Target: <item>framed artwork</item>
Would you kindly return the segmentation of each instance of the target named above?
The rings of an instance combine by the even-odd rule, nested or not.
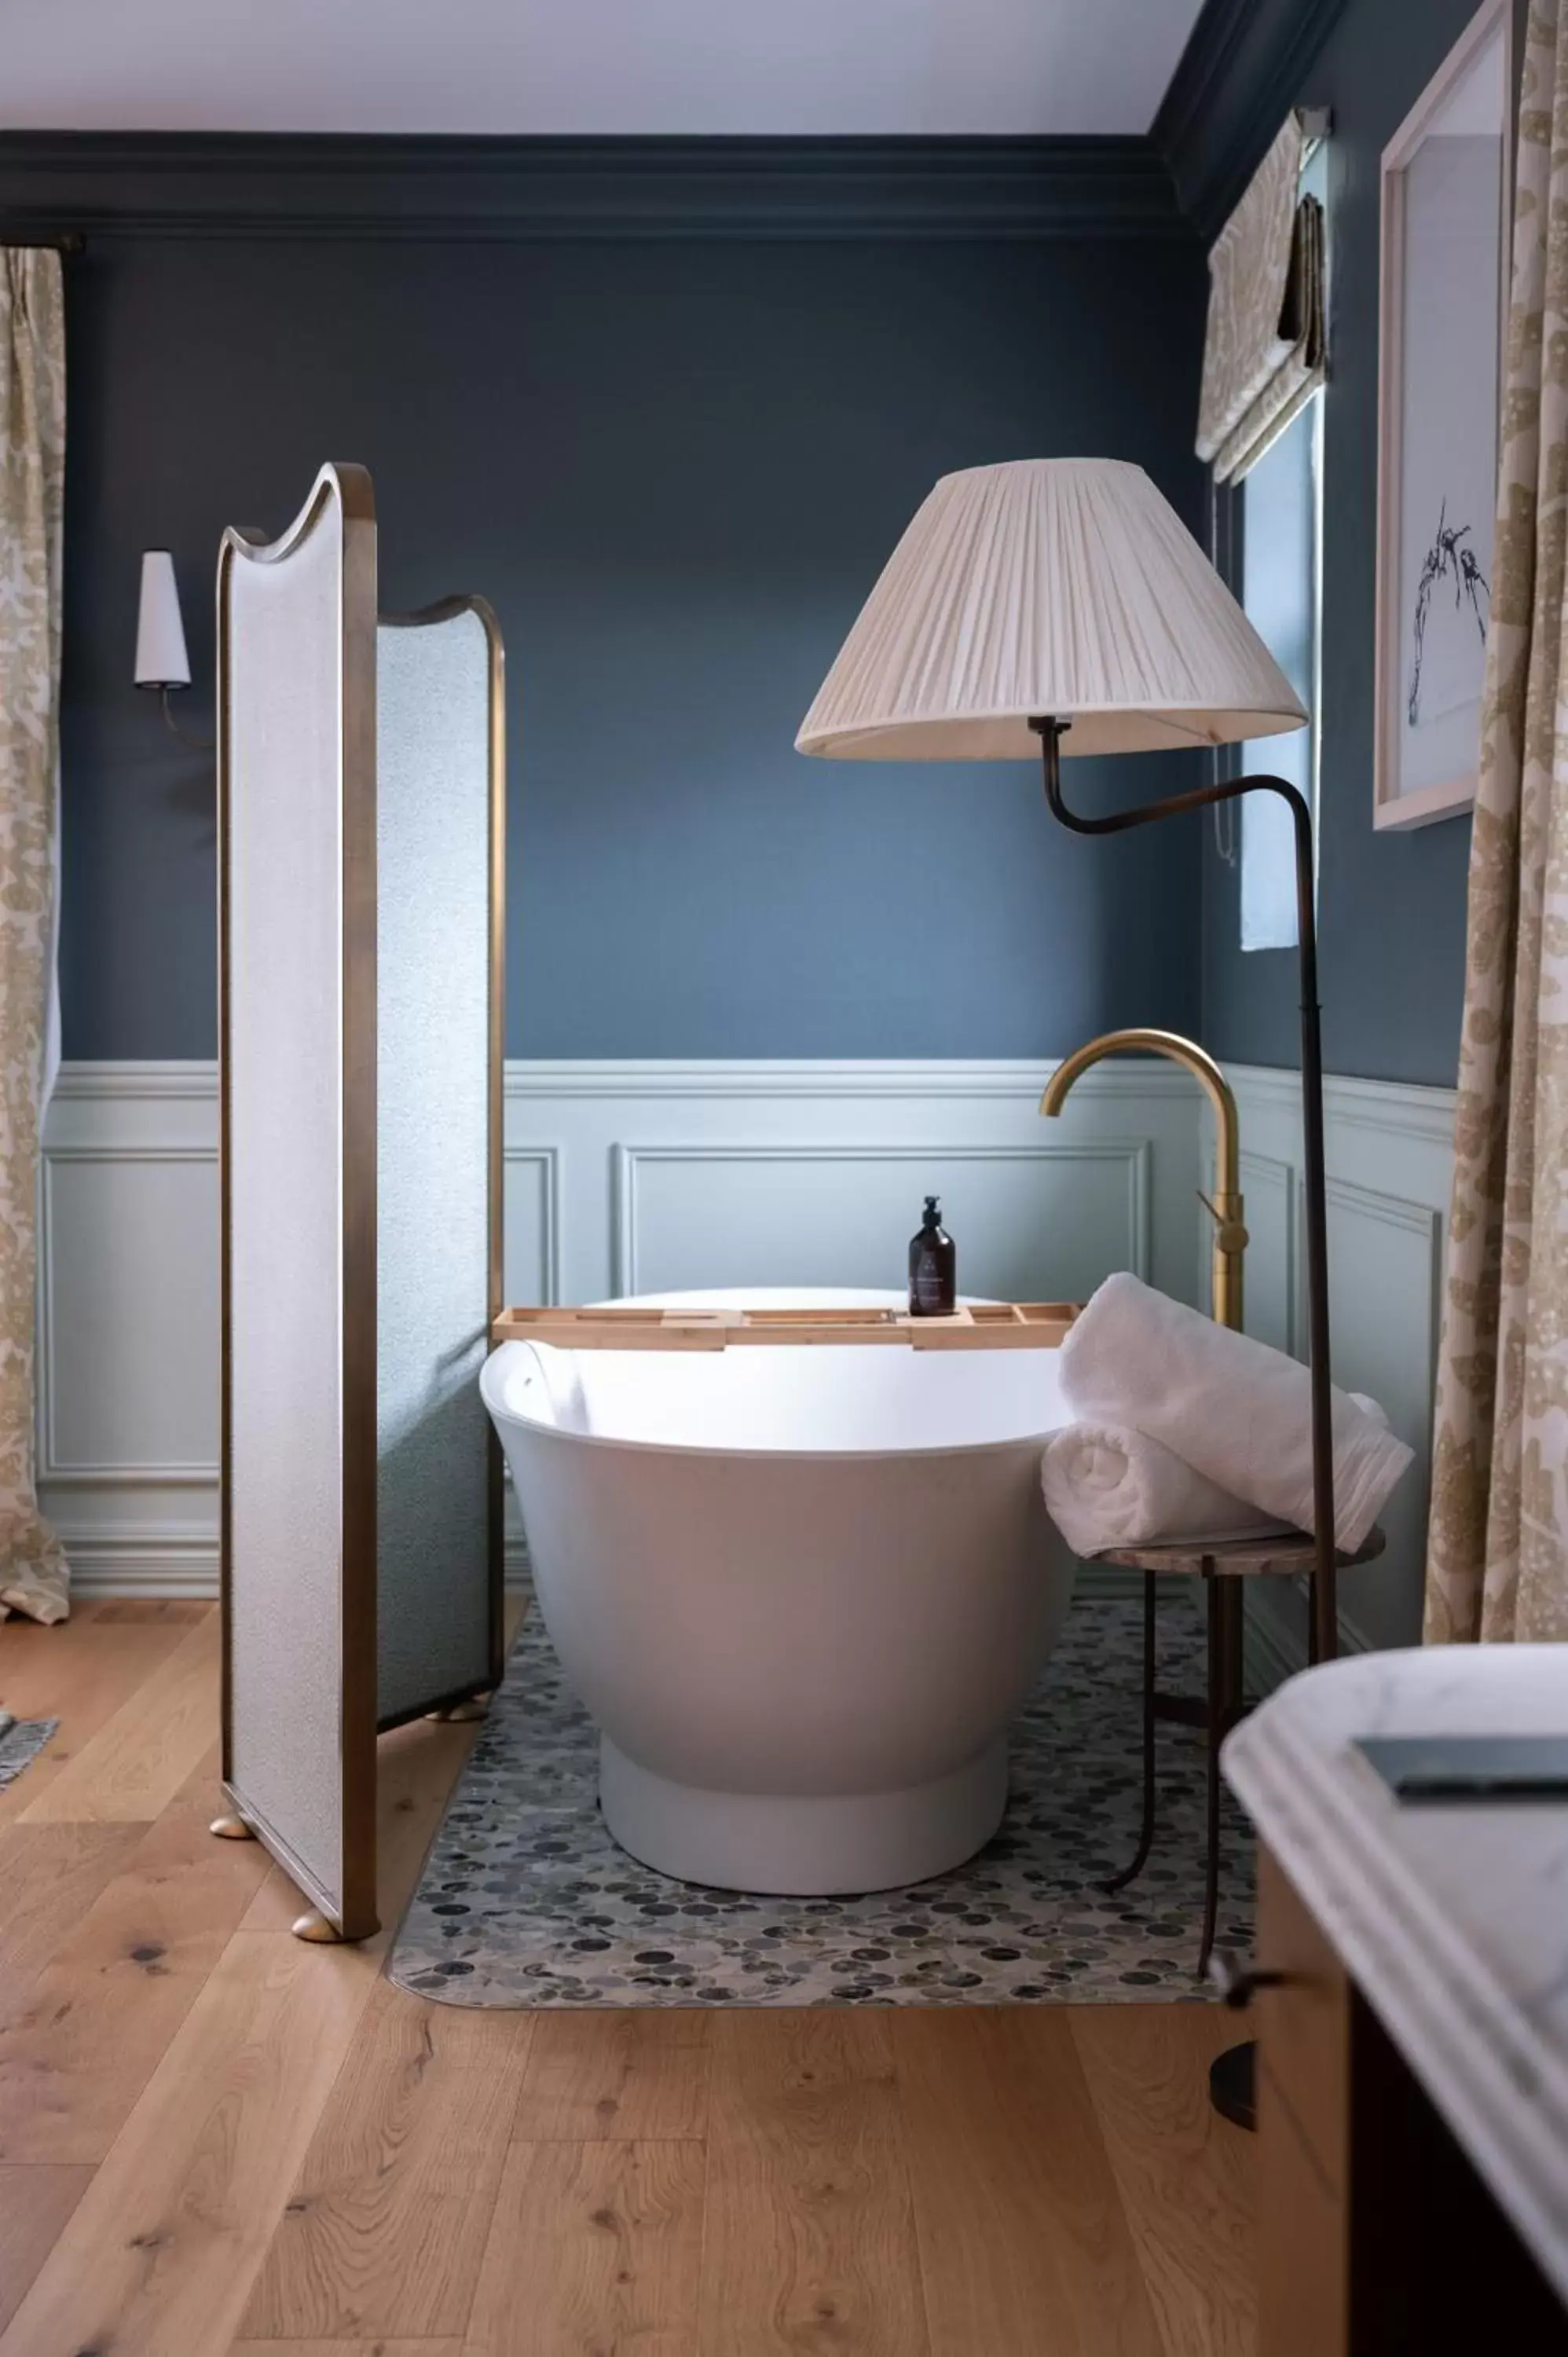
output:
[[[1509,285],[1509,188],[1512,161],[1512,15],[1510,0],[1487,0],[1385,150],[1381,160],[1381,253],[1374,825],[1381,829],[1422,825],[1468,809],[1476,794],[1492,556]]]

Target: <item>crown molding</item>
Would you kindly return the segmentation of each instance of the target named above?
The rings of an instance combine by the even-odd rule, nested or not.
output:
[[[1206,241],[1211,239],[1230,213],[1291,106],[1306,102],[1305,81],[1347,0],[1206,0],[1150,131],[1151,141],[1169,167],[1181,209]]]
[[[122,236],[476,241],[618,239],[1190,238],[1165,159],[1148,138],[606,138],[128,134],[0,132],[0,222],[16,234],[79,228],[93,241]]]

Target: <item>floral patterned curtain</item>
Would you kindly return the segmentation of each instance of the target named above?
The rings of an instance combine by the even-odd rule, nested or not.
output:
[[[1568,0],[1539,0],[1530,13],[1521,85],[1509,337],[1479,779],[1470,865],[1466,982],[1427,1570],[1425,1631],[1428,1641],[1568,1638],[1568,669],[1563,640],[1568,533]]]
[[[34,1470],[36,1219],[44,1057],[52,952],[65,420],[63,296],[60,258],[56,252],[0,248],[0,1618],[15,1609],[46,1622],[64,1619],[69,1609],[66,1559],[38,1508]]]

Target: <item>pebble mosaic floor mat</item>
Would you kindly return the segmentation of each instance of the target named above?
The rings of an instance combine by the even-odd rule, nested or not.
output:
[[[4,1724],[4,1715],[0,1713],[0,1789],[14,1781],[53,1736],[59,1724],[58,1720],[14,1720]]]
[[[1141,1605],[1086,1598],[1071,1608],[1058,1649],[1012,1732],[1011,1802],[997,1836],[962,1868],[912,1888],[865,1896],[800,1899],[739,1894],[676,1882],[634,1861],[610,1839],[596,1805],[596,1737],[586,1713],[567,1690],[538,1611],[531,1610],[397,1939],[390,1970],[401,1986],[449,2004],[500,2007],[1190,2001],[1208,1994],[1196,1974],[1203,1896],[1203,1760],[1199,1738],[1182,1727],[1158,1731],[1158,1809],[1155,1848],[1140,1878],[1117,1895],[1102,1886],[1133,1857],[1139,1821]],[[1246,1824],[1227,1795],[1223,1823],[1219,1943],[1245,1953],[1251,1947],[1251,1867]],[[1160,1677],[1171,1690],[1203,1692],[1204,1625],[1186,1586],[1160,1606]]]

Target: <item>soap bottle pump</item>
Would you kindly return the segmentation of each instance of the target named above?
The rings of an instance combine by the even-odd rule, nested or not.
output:
[[[921,1229],[911,1241],[908,1253],[909,1309],[911,1316],[947,1316],[956,1309],[956,1246],[940,1224],[940,1205],[937,1196],[927,1196]]]

